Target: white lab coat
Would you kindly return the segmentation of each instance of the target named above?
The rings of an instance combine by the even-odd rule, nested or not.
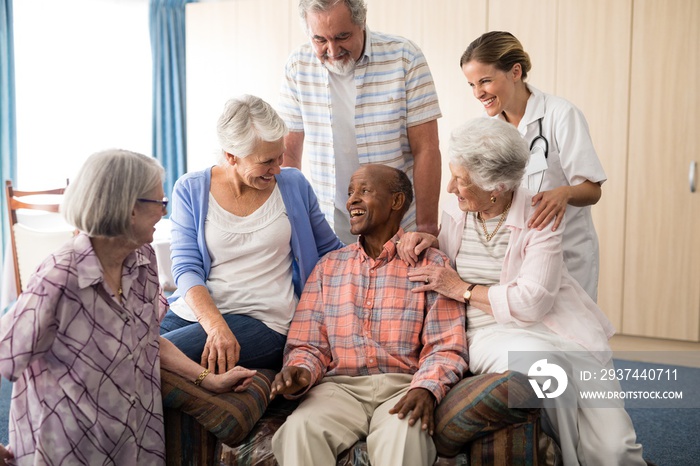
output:
[[[542,159],[543,149],[531,150],[532,156],[522,185],[535,192],[548,190],[565,185],[578,185],[586,180],[602,184],[606,179],[606,175],[595,151],[583,113],[571,103],[562,98],[543,93],[528,84],[531,94],[528,100],[525,113],[517,128],[529,145],[539,134],[539,125],[538,120],[542,117],[542,135],[548,140],[549,147],[545,170]],[[562,242],[565,263],[570,273],[580,284],[594,301],[597,301],[597,291],[599,271],[599,249],[598,240],[591,214],[591,206],[577,207],[568,205],[565,214],[567,220]],[[540,139],[535,147],[545,147]]]

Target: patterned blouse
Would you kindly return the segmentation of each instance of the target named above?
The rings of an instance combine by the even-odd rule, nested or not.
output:
[[[42,464],[53,465],[165,465],[165,452],[162,405],[160,387],[159,323],[167,308],[159,283],[155,255],[150,245],[144,245],[128,256],[122,271],[123,306],[105,285],[101,266],[88,236],[82,232],[45,260],[32,277],[14,307],[0,319],[0,375],[14,382],[10,413],[9,443],[18,465]]]

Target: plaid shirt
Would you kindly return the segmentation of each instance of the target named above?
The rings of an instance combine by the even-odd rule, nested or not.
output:
[[[289,331],[285,352],[285,365],[305,367],[311,371],[313,385],[326,376],[340,375],[361,376],[385,373],[399,373],[414,374],[410,388],[427,388],[439,402],[467,370],[467,349],[464,329],[465,325],[464,306],[435,292],[415,293],[411,291],[417,284],[408,280],[407,275],[409,268],[396,254],[395,243],[403,233],[402,229],[385,246],[378,258],[374,260],[365,253],[359,242],[329,253],[319,261],[307,282]],[[443,266],[449,261],[440,251],[431,248],[422,255],[420,266],[431,264]]]

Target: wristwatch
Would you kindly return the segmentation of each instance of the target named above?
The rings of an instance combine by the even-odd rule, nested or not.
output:
[[[478,284],[474,283],[470,285],[463,295],[463,297],[465,304],[469,305],[469,302],[471,298],[472,292],[472,291],[476,285]]]

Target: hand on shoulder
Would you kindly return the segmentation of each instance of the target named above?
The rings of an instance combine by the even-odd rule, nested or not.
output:
[[[397,243],[397,253],[400,259],[410,266],[414,267],[418,263],[418,259],[422,252],[431,247],[438,247],[438,242],[436,237],[430,233],[420,232],[406,232]]]

